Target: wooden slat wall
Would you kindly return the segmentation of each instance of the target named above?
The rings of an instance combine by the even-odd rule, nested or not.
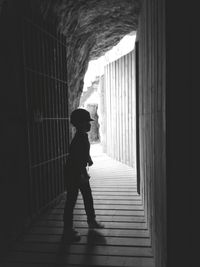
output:
[[[135,107],[135,53],[134,51],[109,64],[105,68],[105,83],[106,105],[105,111],[106,115],[106,153],[113,158],[135,168],[136,162],[136,143],[135,138],[136,132],[135,115],[136,114]]]
[[[139,26],[137,34],[138,47],[139,51],[139,127],[139,140],[140,162],[140,171],[141,181],[144,185],[144,189],[145,211],[147,216],[149,227],[152,231],[153,247],[155,252],[156,262],[156,266],[166,266],[166,165],[166,158],[165,154],[166,150],[165,107],[165,82],[165,21],[165,0],[154,0],[150,1],[144,0],[139,22]]]
[[[46,24],[38,17],[31,16],[31,17],[24,17],[22,22],[23,32],[23,49],[24,65],[25,87],[27,115],[27,129],[29,148],[29,163],[30,175],[29,179],[30,205],[30,215],[32,216],[37,213],[60,195],[64,191],[63,178],[63,166],[68,150],[68,134],[69,130],[68,123],[68,105],[67,84],[66,53],[65,38],[57,32],[54,26]]]

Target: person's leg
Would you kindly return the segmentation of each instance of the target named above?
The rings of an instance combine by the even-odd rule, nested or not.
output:
[[[84,204],[87,217],[87,221],[90,228],[104,228],[104,225],[99,222],[97,222],[95,218],[96,218],[93,201],[92,193],[89,181],[80,185],[80,190],[83,197]]]
[[[95,220],[95,212],[93,202],[93,200],[91,188],[89,182],[90,181],[86,182],[80,185],[80,189],[83,199],[85,209],[87,217],[87,221],[89,222]]]
[[[73,228],[73,213],[74,207],[76,203],[77,198],[79,189],[77,188],[79,187],[70,187],[69,189],[68,187],[67,193],[65,205],[64,210],[64,217],[63,215],[64,222],[63,241],[66,242],[79,241],[81,237],[79,233],[74,229]]]
[[[79,189],[78,188],[78,187],[73,186],[75,187],[70,187],[67,189],[66,202],[65,200],[64,215],[63,217],[64,221],[64,228],[67,229],[73,228],[73,213],[74,207],[76,203],[77,198]]]

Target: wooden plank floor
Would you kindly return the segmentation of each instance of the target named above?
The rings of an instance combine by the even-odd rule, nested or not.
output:
[[[151,241],[145,220],[141,197],[136,193],[136,177],[133,169],[108,157],[103,154],[98,154],[93,156],[94,164],[90,169],[91,179],[91,184],[97,218],[105,224],[105,229],[95,230],[89,230],[87,226],[86,217],[81,195],[79,195],[74,214],[74,225],[79,231],[82,237],[80,241],[67,245],[62,242],[63,223],[62,218],[63,214],[64,200],[55,208],[42,216],[25,235],[18,240],[0,262],[0,267],[29,267],[74,266],[119,267],[154,267],[154,260],[152,256]]]

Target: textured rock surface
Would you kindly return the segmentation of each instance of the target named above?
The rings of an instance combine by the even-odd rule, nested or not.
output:
[[[55,19],[59,29],[65,34],[67,41],[68,79],[70,95],[72,105],[70,109],[77,106],[82,89],[84,76],[88,66],[88,62],[99,57],[109,50],[120,41],[123,36],[137,29],[138,14],[140,9],[140,0],[62,0],[58,1],[52,0],[41,0],[40,6],[43,14],[47,20]]]

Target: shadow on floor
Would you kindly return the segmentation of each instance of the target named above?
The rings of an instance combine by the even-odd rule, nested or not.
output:
[[[100,245],[101,243],[101,245],[106,244],[106,239],[101,233],[96,230],[89,230],[88,232],[87,241],[88,247],[92,247],[98,244]]]
[[[73,247],[77,246],[77,249],[76,254],[73,255],[78,258],[79,258],[80,263],[84,265],[91,263],[94,259],[94,255],[96,250],[96,246],[99,245],[105,245],[106,243],[106,239],[103,234],[96,230],[92,229],[91,228],[88,232],[86,239],[86,244],[84,247],[84,254],[82,250],[80,255],[78,248],[81,244],[80,242],[72,243],[68,243],[63,240],[65,239],[61,239],[61,242],[56,254],[55,266],[59,266],[61,264],[69,264],[71,263],[72,253],[72,245]]]

